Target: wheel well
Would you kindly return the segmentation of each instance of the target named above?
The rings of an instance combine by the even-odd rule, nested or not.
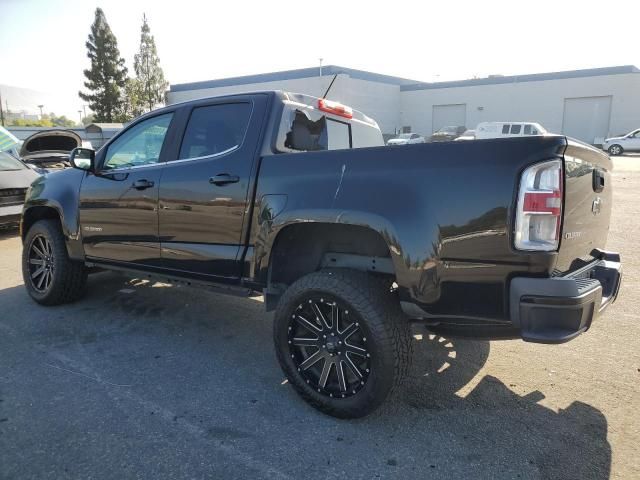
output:
[[[60,221],[59,213],[53,208],[49,207],[31,207],[24,213],[22,221],[21,234],[23,241],[27,234],[27,233],[33,224],[40,220],[45,219],[54,219]]]
[[[347,268],[395,277],[388,246],[384,239],[378,232],[366,227],[350,225],[315,223],[306,223],[286,227],[278,234],[272,251],[269,272],[268,290],[267,307],[277,300],[286,287],[305,275],[324,268]]]

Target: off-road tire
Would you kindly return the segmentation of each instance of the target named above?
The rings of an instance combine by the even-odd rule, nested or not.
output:
[[[363,272],[344,269],[333,269],[311,273],[299,279],[288,288],[279,301],[274,320],[274,341],[279,362],[289,382],[305,401],[324,413],[341,418],[353,418],[362,417],[372,412],[384,402],[408,374],[412,347],[409,325],[400,308],[396,292],[391,291],[391,281],[386,281]],[[371,371],[363,387],[355,395],[344,398],[331,397],[319,392],[304,379],[296,362],[292,357],[288,337],[288,331],[293,313],[311,295],[325,295],[337,299],[357,315],[367,336],[367,347],[371,354]]]
[[[73,302],[81,298],[86,294],[87,272],[83,263],[71,260],[68,256],[64,237],[59,222],[53,219],[43,219],[33,224],[25,236],[22,255],[22,268],[24,284],[31,298],[40,304],[50,306]],[[51,244],[53,266],[50,287],[43,291],[39,291],[32,280],[29,265],[30,250],[34,239],[39,236],[44,237]]]

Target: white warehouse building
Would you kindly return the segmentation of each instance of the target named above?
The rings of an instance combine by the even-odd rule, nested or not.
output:
[[[377,121],[386,138],[398,132],[416,132],[427,137],[443,126],[454,125],[474,129],[478,123],[485,121],[523,121],[538,122],[551,132],[564,134],[592,144],[600,143],[604,137],[625,133],[640,126],[640,70],[633,66],[623,66],[515,76],[495,76],[468,80],[428,83],[336,66],[328,66],[321,68],[310,68],[183,84],[171,85],[166,99],[169,104],[204,97],[263,90],[282,90],[322,96],[335,76],[328,98],[339,101],[363,112]]]

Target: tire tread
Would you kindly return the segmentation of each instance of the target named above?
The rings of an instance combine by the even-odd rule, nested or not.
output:
[[[45,219],[35,222],[25,237],[25,247],[23,251],[23,273],[25,285],[31,297],[40,304],[50,306],[73,302],[83,297],[86,293],[87,273],[83,263],[71,260],[68,256],[64,236],[59,221],[52,219]],[[56,266],[57,275],[54,279],[53,288],[43,296],[38,295],[30,287],[28,263],[28,251],[26,250],[33,231],[42,229],[46,231],[50,237],[52,247],[55,257],[62,260]]]
[[[363,416],[374,410],[396,391],[408,374],[410,366],[412,345],[408,323],[400,309],[396,294],[391,291],[391,283],[363,272],[346,269],[323,270],[306,275],[292,284],[280,300],[276,313],[276,320],[274,324],[274,334],[278,359],[290,382],[303,399],[320,411],[339,418],[354,418]],[[278,348],[277,331],[279,318],[283,317],[288,319],[288,310],[298,297],[305,292],[314,290],[338,292],[334,294],[345,299],[367,323],[368,328],[378,344],[390,354],[385,356],[393,360],[393,380],[389,388],[381,398],[362,398],[362,406],[358,409],[343,409],[338,402],[324,401],[310,393],[306,387],[293,372],[288,372],[288,361],[286,348]]]

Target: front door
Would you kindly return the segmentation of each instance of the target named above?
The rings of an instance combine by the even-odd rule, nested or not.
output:
[[[252,96],[205,103],[194,106],[189,114],[177,159],[167,162],[160,185],[159,206],[161,253],[164,266],[177,272],[192,273],[216,277],[216,281],[233,281],[240,276],[238,255],[242,241],[243,223],[247,210],[251,171],[261,128],[261,114],[266,97]]]
[[[160,261],[160,250],[158,236],[158,191],[164,160],[165,138],[174,113],[165,113],[136,123],[120,135],[99,154],[95,174],[88,174],[82,182],[80,197],[80,224],[85,252],[88,257],[117,262],[125,262],[149,266],[158,265]]]

